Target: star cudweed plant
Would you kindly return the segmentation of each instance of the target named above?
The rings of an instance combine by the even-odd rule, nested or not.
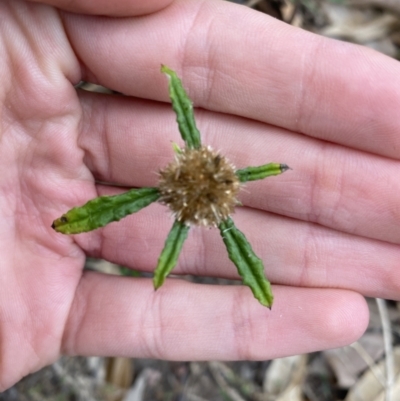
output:
[[[65,234],[76,234],[97,229],[138,211],[156,201],[166,205],[172,210],[175,220],[158,261],[153,280],[155,289],[160,287],[176,264],[184,242],[192,225],[218,228],[227,249],[230,260],[235,264],[244,284],[249,286],[255,298],[263,305],[270,308],[273,302],[273,296],[270,284],[264,273],[264,267],[261,259],[257,257],[243,233],[237,229],[230,216],[239,202],[237,198],[238,192],[245,182],[262,179],[283,173],[289,168],[286,164],[271,163],[260,166],[237,169],[223,156],[209,147],[202,145],[199,131],[196,126],[192,104],[175,72],[163,65],[161,71],[169,77],[169,92],[173,109],[176,114],[180,133],[185,144],[184,148],[174,145],[175,159],[160,172],[159,186],[155,188],[151,187],[130,190],[122,194],[113,196],[102,196],[91,200],[81,207],[75,207],[54,221],[52,227],[58,232]]]

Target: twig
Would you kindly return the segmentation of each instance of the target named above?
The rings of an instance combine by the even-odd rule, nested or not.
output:
[[[315,393],[311,386],[306,382],[305,382],[303,386],[303,390],[305,395],[311,400],[309,401],[318,401],[319,399],[317,395]]]
[[[97,401],[91,395],[90,383],[92,383],[90,379],[86,380],[82,378],[76,377],[72,377],[68,375],[66,370],[61,361],[58,361],[52,365],[53,370],[57,376],[63,379],[64,383],[68,385],[74,392],[81,395],[85,400],[90,401]]]
[[[378,308],[382,325],[384,346],[386,358],[385,357],[386,372],[385,395],[385,401],[392,401],[393,397],[392,398],[394,379],[395,375],[394,370],[393,343],[392,338],[391,327],[391,323],[389,317],[387,305],[385,300],[376,297],[376,301]]]
[[[299,4],[297,1],[294,6],[293,11],[291,15],[286,22],[287,24],[292,25],[293,22],[299,10]]]
[[[256,5],[261,2],[261,0],[250,0],[246,1],[247,2],[243,4],[246,6],[251,7],[257,6]]]
[[[221,363],[215,362],[209,362],[208,365],[211,373],[218,385],[221,389],[231,401],[245,401],[242,397],[238,392],[237,390],[229,386],[229,385],[223,376],[222,372],[221,371]]]
[[[368,352],[365,349],[359,342],[355,342],[350,345],[350,347],[351,347],[355,350],[368,366],[372,373],[376,379],[381,385],[384,389],[385,387],[385,383],[384,378],[381,373],[381,372],[375,364],[375,362]]]

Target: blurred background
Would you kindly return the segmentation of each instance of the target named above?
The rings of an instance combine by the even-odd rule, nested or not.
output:
[[[400,401],[400,302],[369,299],[370,319],[368,330],[360,340],[348,347],[268,361],[254,362],[170,362],[144,359],[63,357],[53,365],[23,379],[13,387],[0,395],[0,401],[95,401],[320,401]],[[400,59],[400,0],[239,0],[235,2],[270,15],[285,22],[322,35],[367,46],[396,59]],[[86,268],[109,274],[118,274],[134,276],[141,274],[101,260],[87,259]],[[185,277],[191,281],[227,284],[228,280],[213,280],[205,278]],[[87,90],[107,92],[107,89],[81,82],[80,87]],[[392,392],[385,391],[388,380],[392,382]]]

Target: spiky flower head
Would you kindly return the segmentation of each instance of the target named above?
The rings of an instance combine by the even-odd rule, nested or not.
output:
[[[160,171],[159,189],[161,196],[160,201],[169,206],[178,221],[190,225],[211,226],[216,227],[233,213],[234,207],[238,204],[237,197],[240,187],[240,182],[234,167],[227,159],[208,147],[203,146],[197,149],[184,148],[177,150],[174,161]]]
[[[200,133],[196,126],[192,103],[175,72],[163,65],[161,69],[169,78],[169,90],[173,108],[176,113],[179,130],[185,145],[184,149],[176,148],[175,160],[160,172],[159,188],[145,188],[133,189],[121,194],[110,196],[102,196],[88,201],[85,205],[73,208],[53,222],[52,227],[58,232],[66,234],[76,234],[97,229],[137,211],[158,200],[169,206],[175,216],[175,221],[168,235],[158,261],[153,280],[155,289],[160,287],[176,264],[191,225],[212,226],[218,227],[229,257],[236,266],[244,284],[248,285],[261,304],[270,308],[274,299],[270,284],[265,274],[262,260],[258,258],[243,233],[237,229],[230,216],[238,202],[237,195],[242,183],[253,181],[280,174],[289,169],[286,164],[270,163],[259,166],[252,166],[236,170],[228,160],[210,148],[201,145]]]

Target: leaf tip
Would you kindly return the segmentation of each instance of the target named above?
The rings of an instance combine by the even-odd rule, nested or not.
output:
[[[271,310],[274,302],[274,297],[272,293],[272,289],[270,287],[268,291],[268,292],[260,296],[260,294],[256,294],[253,292],[254,297],[256,298],[261,305]]]
[[[273,296],[270,296],[272,297],[266,300],[262,300],[258,299],[261,305],[268,308],[270,310],[272,310],[273,300]]]
[[[156,277],[154,277],[153,280],[153,286],[155,291],[156,291],[163,285],[164,281],[165,280],[156,279]]]
[[[163,64],[161,64],[160,72],[161,70],[161,72],[166,74],[167,76],[171,77],[171,74],[172,76],[174,72],[167,66]]]
[[[67,224],[69,220],[68,219],[65,214],[59,218],[53,221],[51,228],[55,230],[57,232],[64,233],[63,226],[65,229],[65,224]]]
[[[182,149],[180,147],[177,143],[173,142],[172,143],[172,147],[175,154],[179,155],[183,153]]]
[[[269,295],[267,300],[267,304],[265,305],[270,311],[272,308],[272,306],[274,302],[274,296],[272,292],[272,288],[271,291]]]

